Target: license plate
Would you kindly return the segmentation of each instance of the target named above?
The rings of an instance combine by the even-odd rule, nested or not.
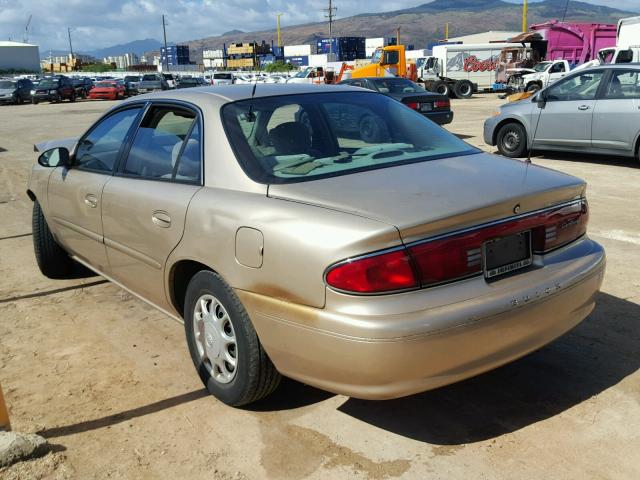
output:
[[[420,110],[423,112],[431,111],[433,109],[433,105],[430,103],[423,103],[422,105],[421,103]]]
[[[484,254],[485,278],[491,278],[524,268],[532,264],[531,241],[531,235],[530,230],[512,235],[488,241],[484,243]]]

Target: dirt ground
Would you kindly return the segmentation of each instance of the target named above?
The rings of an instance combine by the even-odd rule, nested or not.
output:
[[[40,275],[33,257],[30,220],[32,205],[24,193],[28,172],[35,159],[32,145],[40,141],[79,134],[113,102],[67,103],[0,107],[0,377],[15,430],[41,433],[51,444],[47,455],[0,470],[0,479],[237,479],[522,479],[639,479],[640,469],[640,216],[634,199],[640,198],[640,167],[632,160],[561,154],[536,155],[532,162],[581,176],[588,181],[591,210],[590,234],[608,249],[608,269],[596,309],[579,327],[551,345],[515,363],[464,382],[403,399],[383,402],[362,401],[321,391],[287,380],[271,398],[245,409],[231,409],[205,393],[188,356],[182,326],[98,277],[53,282]],[[491,94],[454,102],[455,120],[448,128],[472,144],[488,149],[481,141],[482,122],[501,101]]]

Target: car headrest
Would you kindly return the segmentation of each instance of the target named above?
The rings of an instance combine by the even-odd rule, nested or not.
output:
[[[299,122],[287,122],[279,125],[268,132],[277,155],[288,155],[309,153],[312,143],[310,133],[307,126]]]

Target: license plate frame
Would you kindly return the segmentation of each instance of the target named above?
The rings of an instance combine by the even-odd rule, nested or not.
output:
[[[527,230],[502,237],[492,239],[483,243],[483,265],[484,275],[486,279],[493,279],[527,267],[531,265],[533,259],[531,241],[531,231]],[[495,252],[498,248],[502,251],[503,259],[499,258],[501,252]],[[524,248],[522,248],[521,242],[524,242]],[[503,253],[508,250],[512,250],[505,253]]]
[[[433,109],[433,104],[431,103],[426,102],[420,104],[420,111],[424,113],[425,112],[431,112]]]

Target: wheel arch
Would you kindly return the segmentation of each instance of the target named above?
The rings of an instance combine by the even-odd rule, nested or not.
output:
[[[492,144],[493,146],[497,145],[497,135],[501,128],[507,124],[512,123],[516,123],[522,126],[527,136],[526,140],[527,144],[529,143],[528,138],[528,131],[526,125],[520,120],[516,118],[510,117],[500,121],[495,127],[492,134]]]
[[[170,272],[168,278],[168,286],[169,300],[176,311],[184,318],[184,301],[188,285],[190,281],[195,275],[201,271],[210,271],[216,273],[214,269],[203,263],[189,259],[184,259],[178,261],[171,266]]]

